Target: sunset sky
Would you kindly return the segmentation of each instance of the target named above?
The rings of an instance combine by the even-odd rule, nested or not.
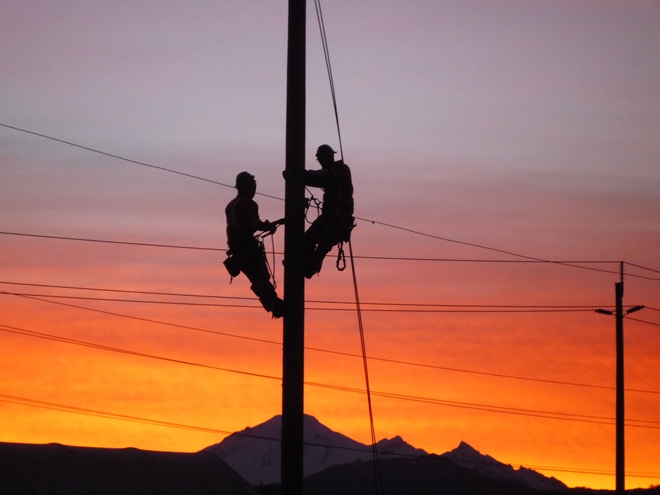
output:
[[[458,1],[333,0],[322,3],[336,93],[344,158],[353,170],[357,223],[352,242],[367,349],[377,439],[399,435],[416,447],[441,455],[463,441],[503,462],[533,468],[573,486],[615,488],[615,318],[594,311],[615,308],[615,286],[624,261],[625,307],[647,306],[625,318],[626,488],[660,485],[660,5],[654,0]],[[246,169],[257,177],[261,219],[279,219],[284,213],[287,2],[255,0],[63,2],[0,0],[0,315],[0,441],[194,452],[221,441],[228,433],[261,423],[281,412],[282,323],[263,311],[243,275],[231,282],[225,268],[224,206],[233,198],[235,174]],[[327,426],[366,444],[371,440],[351,270],[337,271],[333,250],[319,275],[306,283],[306,411]],[[314,3],[308,1],[307,166],[316,169],[315,150],[322,142],[340,148]],[[283,290],[283,228],[274,236],[275,278]]]

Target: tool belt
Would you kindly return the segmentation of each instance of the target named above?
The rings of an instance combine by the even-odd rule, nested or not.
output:
[[[223,263],[228,272],[232,278],[237,277],[241,271],[240,264],[237,258],[233,256],[229,251],[228,256]]]

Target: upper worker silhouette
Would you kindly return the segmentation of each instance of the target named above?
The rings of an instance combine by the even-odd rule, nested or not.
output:
[[[321,271],[324,258],[334,245],[349,241],[351,231],[354,225],[354,209],[352,177],[350,168],[341,160],[335,160],[334,156],[336,153],[331,146],[324,144],[317,148],[316,157],[322,168],[318,170],[305,170],[304,181],[307,186],[318,187],[323,190],[323,201],[321,213],[304,234],[304,247],[305,251],[304,272],[306,279]]]
[[[224,262],[232,278],[243,272],[252,283],[251,290],[256,294],[264,308],[276,318],[283,316],[284,308],[284,302],[278,297],[270,276],[263,244],[255,235],[256,231],[268,232],[272,235],[282,220],[274,222],[260,220],[257,203],[253,199],[256,192],[256,182],[254,176],[246,172],[240,172],[236,178],[237,196],[226,206],[225,211],[227,222],[227,229],[228,259]]]

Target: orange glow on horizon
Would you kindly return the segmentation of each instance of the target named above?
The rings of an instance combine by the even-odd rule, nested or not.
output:
[[[2,372],[6,378],[2,394],[41,402],[0,402],[4,441],[137,448],[174,451],[196,451],[220,441],[227,433],[256,425],[279,413],[281,401],[281,321],[272,319],[251,300],[193,300],[251,306],[247,308],[188,306],[47,298],[47,294],[64,294],[63,289],[12,287],[11,291],[39,293],[38,299],[7,295],[1,299],[5,324],[46,338],[1,331],[3,353]],[[470,308],[421,307],[441,311],[417,313],[418,307],[370,306],[368,302],[412,302],[417,295],[396,297],[391,291],[367,284],[362,292],[367,347],[377,434],[380,439],[400,435],[411,445],[438,454],[454,449],[462,440],[503,462],[534,468],[571,486],[611,488],[614,452],[613,321],[592,313],[519,313],[463,312]],[[311,309],[307,311],[306,410],[329,427],[361,442],[370,443],[359,339],[355,312]],[[642,392],[628,392],[628,418],[650,420],[627,427],[629,486],[648,486],[656,481],[634,473],[653,473],[657,468],[652,450],[658,439],[656,396]],[[636,335],[627,349],[632,389],[655,390],[655,377],[644,372],[656,360],[642,330],[630,321],[628,335]],[[350,277],[327,266],[323,275],[308,282],[308,300],[348,300]],[[240,279],[228,286],[222,274],[215,288],[197,288],[194,293],[251,297],[245,282]],[[181,300],[167,296],[102,293],[94,297],[142,300]],[[489,305],[520,301],[523,295],[485,299]],[[428,294],[424,300],[450,303],[449,295]],[[122,288],[143,291],[151,290],[136,281]],[[171,425],[125,421],[131,418],[142,418]],[[81,408],[57,411],[49,403]],[[111,413],[110,418],[98,417],[94,411]],[[51,339],[55,336],[76,341],[67,343]],[[204,428],[208,431],[189,430],[182,426]],[[85,347],[84,342],[107,348]],[[346,388],[333,391],[323,385]]]

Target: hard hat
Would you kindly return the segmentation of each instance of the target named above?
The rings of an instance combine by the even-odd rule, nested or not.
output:
[[[317,157],[323,156],[327,156],[330,157],[336,153],[331,146],[330,146],[326,144],[323,144],[318,147],[316,154]]]
[[[254,176],[247,172],[243,171],[238,174],[236,178],[235,188],[239,189],[245,187],[250,186],[256,183]]]

